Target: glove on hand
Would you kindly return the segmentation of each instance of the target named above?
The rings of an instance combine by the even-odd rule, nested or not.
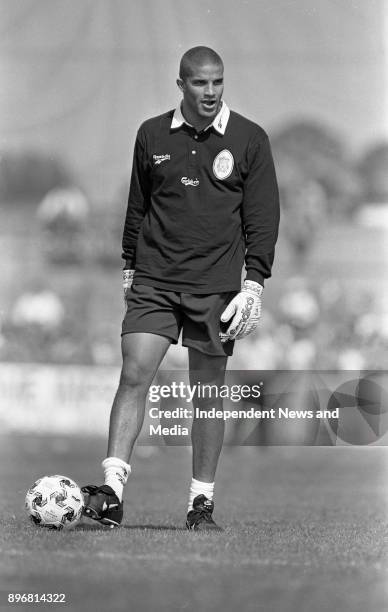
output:
[[[263,287],[258,283],[254,281],[245,280],[241,291],[235,296],[221,315],[221,321],[226,322],[233,318],[226,332],[220,332],[220,336],[221,342],[225,342],[229,340],[238,340],[243,338],[252,332],[257,327],[261,313],[261,298]]]
[[[128,269],[124,269],[126,270],[123,270],[123,283],[124,301],[126,305],[126,297],[129,290],[131,288],[135,272],[135,270]]]

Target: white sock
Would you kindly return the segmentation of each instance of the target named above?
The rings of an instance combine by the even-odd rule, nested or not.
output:
[[[123,494],[123,488],[126,483],[131,472],[131,468],[129,464],[126,463],[122,460],[116,457],[108,457],[101,463],[104,470],[105,480],[105,484],[110,486],[115,492],[121,503]]]
[[[214,488],[215,482],[209,483],[200,481],[192,478],[190,487],[188,508],[188,512],[193,509],[193,504],[194,498],[201,494],[205,495],[207,499],[212,500],[214,492]]]

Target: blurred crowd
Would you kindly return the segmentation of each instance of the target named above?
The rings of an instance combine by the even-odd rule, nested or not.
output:
[[[378,313],[374,299],[369,292],[361,293],[357,288],[351,289],[343,287],[335,279],[316,284],[304,278],[293,278],[286,284],[284,293],[279,302],[265,309],[257,336],[248,337],[244,345],[230,362],[233,369],[252,369],[265,370],[294,369],[298,370],[311,369],[355,370],[383,368],[388,351],[388,317]]]
[[[229,366],[235,369],[376,369],[384,367],[388,346],[388,313],[379,302],[379,298],[370,288],[363,290],[339,278],[316,278],[310,267],[310,255],[316,236],[327,228],[345,220],[351,226],[362,213],[373,211],[378,223],[388,216],[388,143],[376,143],[355,160],[336,134],[326,128],[312,122],[300,121],[283,127],[271,137],[281,193],[282,215],[280,241],[287,243],[288,273],[285,280],[275,278],[270,282],[278,286],[275,299],[265,299],[264,313],[258,331],[237,348]],[[29,276],[38,279],[36,283],[19,283],[20,289],[0,315],[0,360],[5,361],[113,365],[120,364],[119,328],[123,307],[120,295],[120,266],[121,234],[125,208],[127,185],[120,192],[115,202],[103,207],[88,201],[80,189],[73,186],[67,174],[54,165],[51,173],[42,172],[42,194],[36,183],[38,174],[25,171],[26,160],[21,164],[25,180],[34,180],[34,192],[40,203],[34,202],[34,244],[38,254],[35,273]],[[17,178],[17,160],[2,166],[0,171],[6,175],[0,196],[5,205],[11,206],[13,198],[20,198],[21,185]],[[174,351],[167,366],[175,369],[184,366],[183,352]]]

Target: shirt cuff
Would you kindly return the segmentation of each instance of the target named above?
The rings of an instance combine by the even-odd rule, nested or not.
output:
[[[259,272],[257,270],[249,269],[247,272],[245,279],[246,280],[254,281],[258,283],[263,287],[264,287],[264,276]]]
[[[126,270],[128,269],[133,270],[135,269],[135,257],[128,259],[126,259],[125,264],[123,269]]]

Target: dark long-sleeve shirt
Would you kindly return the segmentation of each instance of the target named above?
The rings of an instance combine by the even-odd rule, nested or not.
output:
[[[232,111],[224,104],[210,127],[199,133],[184,121],[179,109],[151,119],[142,124],[138,132],[135,147],[128,205],[123,237],[123,257],[126,261],[125,268],[136,269],[134,282],[174,291],[199,294],[218,293],[240,289],[242,268],[245,263],[247,273],[246,278],[264,285],[264,279],[270,277],[279,222],[279,200],[277,182],[268,137],[260,126]]]

